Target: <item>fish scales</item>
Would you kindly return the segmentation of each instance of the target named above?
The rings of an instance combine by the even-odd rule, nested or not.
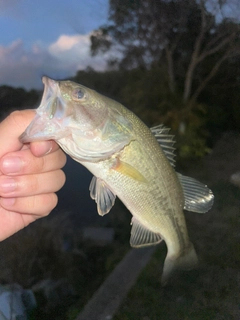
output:
[[[188,238],[186,230],[186,226],[184,216],[182,211],[183,207],[183,196],[181,187],[172,168],[162,151],[160,146],[147,127],[133,113],[129,113],[126,109],[121,106],[121,112],[134,124],[133,129],[133,136],[137,137],[121,152],[120,159],[127,163],[131,163],[131,165],[142,173],[147,179],[147,183],[143,182],[133,181],[127,177],[117,173],[115,175],[111,169],[108,176],[104,174],[100,177],[102,163],[94,169],[92,165],[87,166],[93,173],[103,179],[108,183],[134,216],[136,215],[141,222],[152,231],[157,233],[161,229],[161,235],[165,240],[169,238],[166,234],[173,230],[172,235],[178,237],[177,241],[171,237],[172,242],[180,244],[177,251],[181,253],[185,248],[188,243]],[[181,225],[181,230],[176,235],[176,225]],[[148,215],[154,216],[150,225]],[[177,224],[175,220],[181,220],[181,224]],[[170,218],[166,221],[166,214]],[[106,164],[107,168],[111,167]],[[147,193],[148,197],[145,196]]]
[[[104,180],[118,196],[128,208],[133,215],[137,217],[139,221],[153,232],[160,233],[164,239],[168,239],[179,245],[179,249],[175,251],[182,253],[188,240],[186,236],[186,227],[182,210],[183,208],[183,197],[181,188],[179,182],[167,172],[173,171],[155,139],[147,132],[142,135],[142,130],[136,129],[136,137],[141,130],[141,141],[136,140],[131,142],[121,153],[120,159],[127,163],[130,163],[133,167],[141,172],[146,178],[148,182],[142,182],[136,181],[111,169],[111,165],[106,161],[90,164],[86,164],[86,167],[96,176]],[[182,226],[183,231],[176,234],[175,229],[175,218],[181,219],[184,223]],[[170,197],[169,192],[173,192],[178,196]],[[172,234],[171,239],[167,236],[170,231]],[[150,223],[148,216],[153,216]],[[173,235],[179,239],[172,239]],[[161,168],[157,165],[161,162]],[[166,221],[166,215],[169,217]]]
[[[130,242],[132,246],[139,247],[158,243],[163,239],[166,243],[168,251],[165,261],[161,281],[165,285],[171,275],[177,268],[184,269],[190,269],[197,265],[197,257],[193,246],[189,239],[183,209],[203,213],[209,210],[213,203],[213,194],[206,186],[193,179],[176,173],[172,165],[173,159],[172,136],[168,136],[168,130],[162,125],[150,129],[133,113],[119,103],[83,86],[71,81],[57,81],[44,77],[45,88],[40,106],[36,111],[36,117],[20,137],[22,142],[53,139],[74,159],[91,171],[94,176],[90,186],[90,195],[96,201],[99,214],[103,215],[109,212],[115,201],[115,196],[119,197],[132,214],[132,228]]]

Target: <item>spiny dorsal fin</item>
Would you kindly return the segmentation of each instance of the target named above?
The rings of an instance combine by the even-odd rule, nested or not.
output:
[[[174,154],[175,148],[172,146],[175,144],[174,135],[170,135],[169,133],[170,129],[166,127],[162,124],[159,125],[151,128],[150,129],[152,133],[155,137],[160,145],[165,155],[173,167],[175,166],[175,152]]]
[[[97,208],[99,215],[103,216],[109,212],[114,204],[116,197],[116,196],[109,188],[104,181],[94,176],[93,177],[91,181],[89,189],[91,198],[94,199],[97,204]]]
[[[132,226],[131,232],[130,245],[133,247],[141,247],[148,246],[160,243],[162,240],[159,234],[154,233],[143,226],[137,219],[133,217],[131,222]]]

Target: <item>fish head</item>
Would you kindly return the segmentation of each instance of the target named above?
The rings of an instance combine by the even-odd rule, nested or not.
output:
[[[65,136],[71,129],[81,131],[84,135],[98,128],[106,113],[103,106],[100,112],[98,112],[99,106],[95,104],[93,99],[91,100],[87,92],[88,88],[71,81],[56,81],[45,76],[42,79],[44,86],[43,96],[40,105],[36,111],[36,116],[20,138],[23,143],[34,141],[51,139],[56,140],[60,139]]]
[[[54,140],[72,157],[78,161],[82,160],[95,161],[105,159],[121,149],[130,142],[132,125],[128,120],[124,118],[117,108],[111,107],[114,101],[105,97],[93,90],[72,81],[56,81],[45,76],[42,80],[44,85],[44,90],[42,99],[40,105],[36,110],[36,114],[34,118],[23,134],[20,136],[20,140],[24,143],[43,140]]]

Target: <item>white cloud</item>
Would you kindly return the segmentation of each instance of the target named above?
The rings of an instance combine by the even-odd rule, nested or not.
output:
[[[80,42],[86,44],[84,45],[89,45],[89,36],[87,35],[77,35],[71,36],[65,35],[61,35],[56,42],[51,45],[50,44],[49,50],[53,52],[53,53],[57,51],[64,51],[72,49],[76,44],[77,46]]]
[[[15,41],[8,46],[0,46],[0,85],[4,84],[21,87],[30,88],[42,88],[41,77],[44,75],[54,78],[65,78],[73,76],[76,74],[77,70],[84,69],[89,66],[97,70],[104,70],[106,67],[106,59],[109,53],[104,56],[91,57],[90,52],[90,40],[89,35],[62,35],[54,42],[47,46],[39,42],[34,43],[30,49],[26,49],[22,40],[20,39]]]
[[[98,69],[102,69],[105,67],[105,63],[103,63],[103,57],[91,57],[90,52],[90,42],[89,35],[77,35],[71,36],[65,35],[61,35],[56,42],[50,45],[48,49],[49,54],[57,60],[63,66],[59,66],[60,69],[64,68],[71,70],[82,69],[89,65],[94,67],[100,62]]]

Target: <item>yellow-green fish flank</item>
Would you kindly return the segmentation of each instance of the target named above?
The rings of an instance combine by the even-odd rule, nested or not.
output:
[[[185,269],[191,269],[197,265],[197,256],[193,246],[189,239],[184,216],[183,209],[203,213],[209,210],[213,203],[213,194],[206,186],[193,179],[176,173],[174,169],[174,137],[168,134],[168,129],[162,125],[150,129],[134,114],[119,103],[79,84],[69,81],[57,81],[44,77],[45,88],[41,104],[37,110],[35,118],[20,138],[24,142],[40,140],[53,139],[60,145],[65,152],[92,172],[93,177],[90,187],[90,195],[96,201],[99,215],[103,215],[108,213],[114,204],[115,198],[119,197],[132,214],[132,227],[130,243],[132,247],[140,247],[157,244],[164,240],[168,249],[161,280],[164,285],[173,271],[178,268]]]

